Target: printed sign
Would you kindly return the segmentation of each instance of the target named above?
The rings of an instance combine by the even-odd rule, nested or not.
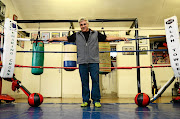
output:
[[[13,77],[15,61],[16,53],[17,37],[17,23],[14,21],[8,18],[6,20],[5,18],[4,31],[4,42],[3,53],[3,57],[2,64],[3,66],[1,70],[1,77],[4,78],[11,78]]]
[[[180,48],[179,35],[178,26],[177,17],[175,16],[172,17],[164,20],[166,21],[163,23],[165,23],[166,39],[167,44],[168,48],[168,51],[169,53],[171,66],[173,70],[176,77],[180,77]]]

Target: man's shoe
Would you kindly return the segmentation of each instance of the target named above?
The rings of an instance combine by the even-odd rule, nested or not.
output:
[[[81,107],[85,107],[90,106],[90,103],[86,102],[83,102],[81,105]]]
[[[95,102],[94,106],[97,107],[101,107],[101,106],[100,102]]]

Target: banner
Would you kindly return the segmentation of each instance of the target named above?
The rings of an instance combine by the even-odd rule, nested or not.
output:
[[[16,53],[17,37],[17,23],[14,21],[8,18],[6,20],[5,18],[4,31],[4,42],[2,63],[1,76],[3,78],[11,78],[13,77],[15,61]]]
[[[175,16],[172,17],[164,20],[165,24],[166,37],[166,41],[168,46],[168,51],[169,53],[171,66],[173,70],[176,77],[180,77],[180,46],[179,35],[178,26],[177,17]]]

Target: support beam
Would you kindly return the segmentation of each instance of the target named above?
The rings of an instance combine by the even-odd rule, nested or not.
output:
[[[16,23],[44,23],[59,22],[78,22],[78,20],[14,20],[18,22]],[[129,18],[127,19],[101,19],[89,20],[89,22],[133,22],[137,19],[135,18]]]

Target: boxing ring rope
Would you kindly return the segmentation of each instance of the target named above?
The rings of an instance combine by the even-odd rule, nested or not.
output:
[[[18,53],[76,53],[78,52],[73,52],[59,51],[15,51]],[[160,49],[152,50],[154,49],[150,50],[141,50],[127,51],[99,51],[99,53],[103,53],[114,52],[143,52],[156,51],[169,51],[166,49]],[[0,48],[0,52],[1,50],[3,53],[3,48]]]
[[[132,30],[130,31],[140,30],[138,31],[143,30],[144,32],[144,30],[148,31],[149,30],[165,30],[165,28],[153,28],[155,29],[149,28],[150,29],[146,28],[147,29],[143,28],[135,28],[131,29],[94,29],[97,31],[125,31]],[[29,29],[18,29],[18,31],[80,31],[80,29],[58,29],[60,30],[56,29],[48,29],[50,30],[46,29],[48,30],[44,29],[45,30],[41,29],[42,30],[34,29],[35,30]]]
[[[103,53],[114,52],[141,52],[154,51],[167,51],[167,49],[160,49],[158,50],[143,50],[129,51],[99,51],[99,53]],[[67,52],[61,51],[63,52],[59,51],[17,51],[17,52],[21,53],[19,52],[24,52],[29,53],[27,52],[32,53],[32,52],[35,53],[78,53],[76,52]]]
[[[23,53],[21,52],[28,53],[78,53],[76,52],[72,52],[58,51],[16,51],[19,53]],[[102,53],[115,52],[141,52],[154,51],[167,51],[167,49],[160,49],[158,50],[144,50],[130,51],[101,51],[98,53]]]
[[[154,49],[150,50],[142,50],[128,51],[100,51],[100,53],[115,52],[140,52],[155,51],[167,51],[167,49],[159,49],[153,50]],[[17,51],[15,52],[20,52],[29,53],[27,52],[32,53],[78,53],[76,52],[70,52],[56,51]],[[165,36],[160,36],[156,37],[151,37],[143,38],[129,39],[130,40],[135,40],[148,39],[163,38],[165,38]],[[30,39],[18,38],[18,40],[25,41],[37,41],[32,39]],[[65,41],[52,41],[55,42],[67,42]],[[116,40],[116,42],[122,41],[124,40]],[[4,48],[0,48],[1,52],[3,49]],[[43,40],[37,40],[38,41],[45,41]],[[108,42],[110,42],[109,40]]]
[[[128,69],[143,68],[154,68],[167,67],[171,67],[171,65],[164,65],[162,66],[142,66],[128,67],[100,67],[100,69]],[[77,67],[54,67],[40,66],[31,66],[17,65],[16,63],[15,67],[26,68],[40,68],[55,69],[80,69]],[[0,65],[1,68],[3,66],[1,65]]]
[[[162,38],[164,37],[165,39],[165,36],[156,37],[142,38],[138,38],[138,31],[141,30],[164,30],[163,28],[157,29],[142,29],[138,28],[138,21],[137,19],[133,19],[134,23],[135,29],[126,29],[110,30],[102,29],[98,31],[117,31],[134,30],[135,32],[135,39],[128,39],[131,40],[136,40],[136,50],[134,51],[100,51],[100,53],[111,52],[136,52],[136,60],[137,66],[133,67],[101,67],[101,68],[121,69],[137,69],[137,81],[138,93],[141,93],[140,78],[140,68],[150,68],[167,67],[171,67],[171,65],[157,66],[140,66],[139,57],[139,52],[157,51],[167,51],[167,49],[153,50],[139,50],[139,40],[144,39]],[[78,67],[51,67],[33,66],[27,66],[19,65],[15,64],[15,67],[30,68],[49,68],[54,69],[58,68],[59,69],[78,69]],[[152,102],[160,96],[173,81],[175,78],[175,76],[173,76],[166,84],[163,88],[151,101]],[[21,53],[19,52],[40,53],[78,53],[76,52],[67,52],[49,51],[15,51]],[[31,39],[22,39],[18,38],[18,40],[30,41],[34,41]],[[69,29],[67,31],[76,31],[78,30],[73,30]],[[28,31],[28,29],[26,30],[17,30],[20,31]],[[35,30],[36,31],[47,31],[45,30]],[[3,48],[0,48],[1,51],[3,51]],[[57,31],[61,31],[61,30],[57,30]],[[37,40],[35,41],[39,41],[41,40]],[[52,31],[51,30],[48,30],[48,31]],[[66,31],[65,30],[62,30],[62,31]],[[33,30],[31,30],[31,31],[35,31]],[[53,31],[55,31],[56,30],[52,30]],[[1,68],[2,66],[2,65],[0,66]],[[78,21],[73,21],[76,22]],[[117,40],[120,41],[122,40]],[[98,22],[100,22],[99,20]],[[39,21],[38,23],[40,23]],[[60,42],[62,42],[61,40]]]
[[[125,29],[119,29],[115,30],[109,29],[101,29],[98,31],[118,31],[125,30],[131,32],[129,31],[134,30],[135,32],[135,39],[128,39],[131,40],[136,40],[136,51],[114,51],[113,52],[132,52],[136,52],[136,60],[137,66],[140,66],[139,56],[139,52],[142,52],[153,51],[155,50],[140,51],[139,48],[139,43],[138,41],[142,39],[146,39],[161,38],[165,36],[156,37],[146,38],[138,38],[138,30],[146,30],[144,29],[139,29],[138,26],[138,21],[135,17],[135,19],[124,19],[119,21],[133,21],[132,27],[134,24],[135,28]],[[140,81],[140,68],[137,68],[137,82],[138,90],[139,94],[141,92]],[[26,20],[28,21],[23,20],[21,21],[19,20],[16,22],[21,23],[25,23],[23,22],[28,23],[32,22],[34,23],[47,22],[51,22],[48,20],[49,21],[41,20],[43,21],[39,20],[41,21],[38,20],[38,22],[30,21]],[[44,51],[41,53],[77,53],[75,52],[67,52],[51,51]],[[40,53],[40,51],[16,51],[20,53],[20,52],[29,53],[27,52],[32,53]],[[24,39],[18,38],[18,40],[32,41],[32,39],[28,40],[30,39]],[[105,20],[105,23],[106,22],[111,21],[109,22],[118,21],[120,20]],[[103,21],[104,22],[104,20],[101,19],[100,21],[98,20],[93,21],[91,22],[96,22],[96,21],[101,22]],[[113,51],[110,51],[102,51],[99,53],[111,52],[112,52]],[[76,31],[78,30],[71,29],[66,30],[69,31]],[[24,30],[18,29],[18,31],[28,31],[28,29]],[[57,21],[52,21],[55,22],[59,22],[59,21],[55,20]],[[78,22],[76,21],[71,21],[72,22]],[[145,29],[148,30],[152,30],[152,29]],[[42,30],[36,30],[39,31],[44,31]],[[116,42],[120,41],[121,40],[117,40]],[[64,22],[64,21],[62,21],[60,20],[60,22]],[[161,30],[165,30],[163,29],[158,29]],[[69,21],[65,21],[66,22],[70,22]],[[153,29],[153,31],[154,30],[156,29]],[[32,29],[31,31],[33,31]],[[50,29],[49,31],[51,31]],[[53,29],[52,31],[54,31]],[[63,29],[62,31],[64,31]],[[58,42],[57,40],[56,42]],[[0,50],[2,50],[1,48]]]
[[[138,29],[138,19],[136,18],[129,18],[127,19],[101,19],[89,20],[89,22],[133,22],[131,26],[130,25],[130,30],[127,31],[126,34],[129,34],[132,28],[135,27],[135,29]],[[78,22],[78,20],[16,20],[17,23],[46,23],[51,22],[49,23],[56,22]],[[137,85],[139,94],[141,92],[140,81],[140,70],[141,69],[137,68]],[[136,55],[136,62],[137,66],[140,66],[139,56],[139,52],[137,52]],[[139,50],[139,40],[137,41],[136,39],[136,50]],[[135,37],[137,40],[138,36],[138,30],[135,30]],[[101,31],[104,31],[102,28]]]
[[[129,41],[134,40],[139,40],[146,39],[150,39],[163,38],[167,38],[164,36],[155,36],[157,37],[152,37],[138,38],[132,39],[130,38],[128,39]],[[46,40],[37,40],[31,39],[21,38],[17,38],[17,40],[22,41],[48,41]],[[66,41],[52,41],[55,42],[68,42]],[[124,41],[122,40],[115,40],[117,41],[113,41],[115,42]],[[104,41],[107,42],[114,42],[112,41]],[[125,42],[126,42],[126,41],[125,40]]]
[[[89,22],[103,22],[101,23],[106,22],[133,22],[129,29],[118,29],[118,31],[124,30],[122,31],[127,31],[126,34],[127,34],[131,33],[129,32],[133,30],[135,31],[135,38],[138,39],[137,41],[136,39],[136,50],[139,50],[139,40],[141,38],[138,38],[138,30],[146,30],[144,29],[139,29],[138,26],[138,19],[136,18],[128,18],[124,19],[101,19],[89,20]],[[17,23],[46,23],[61,22],[67,22],[69,23],[78,22],[78,20],[16,20]],[[140,81],[140,70],[138,67],[137,72],[137,84],[139,94],[141,92]],[[139,56],[139,52],[137,52],[136,55],[136,62],[137,66],[140,66]],[[73,29],[69,29],[66,31],[76,31]],[[112,29],[106,29],[107,32],[108,31],[113,31]],[[24,30],[17,30],[20,31],[28,31],[28,29]],[[98,31],[104,31],[105,29],[101,29]],[[164,30],[164,28],[160,28],[159,30]],[[40,32],[39,28],[38,30],[35,30],[39,32]],[[151,29],[146,29],[149,30],[153,30]],[[32,31],[34,30],[29,30]],[[52,30],[47,30],[50,31]],[[158,30],[157,28],[156,30]],[[43,31],[42,29],[41,31]],[[60,31],[59,29],[58,31]],[[63,31],[65,31],[64,29]],[[117,30],[113,30],[115,31]],[[136,28],[133,28],[134,27]]]

